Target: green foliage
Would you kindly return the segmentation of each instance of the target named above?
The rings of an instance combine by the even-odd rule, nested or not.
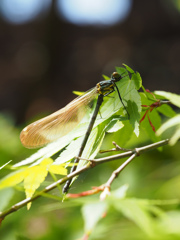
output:
[[[125,110],[119,99],[117,91],[105,97],[87,144],[83,152],[83,157],[89,159],[101,156],[98,151],[112,148],[112,141],[123,147],[137,147],[146,143],[156,142],[169,137],[171,146],[165,147],[162,152],[155,151],[139,158],[132,163],[128,168],[124,170],[112,186],[111,194],[103,201],[99,201],[99,195],[61,202],[57,202],[63,197],[58,198],[59,192],[56,188],[51,194],[34,202],[30,210],[23,209],[13,214],[2,222],[2,240],[11,239],[36,239],[40,240],[53,239],[79,239],[84,235],[84,239],[130,239],[168,239],[180,239],[179,225],[180,221],[180,213],[178,208],[180,199],[179,188],[179,174],[180,170],[179,155],[180,117],[171,106],[179,108],[180,96],[172,93],[157,91],[153,93],[143,87],[140,74],[124,64],[124,68],[116,66],[116,71],[124,77],[116,84],[130,116],[129,120]],[[19,131],[7,117],[0,116],[0,158],[2,159],[0,169],[1,176],[0,187],[0,212],[23,199],[25,194],[27,198],[32,196],[41,186],[41,189],[52,183],[55,179],[59,179],[59,175],[66,175],[68,166],[78,152],[91,117],[95,107],[95,102],[92,102],[92,109],[86,115],[80,124],[71,132],[55,142],[49,144],[31,155],[18,163],[10,162],[13,166],[5,163],[16,157],[17,162],[22,156],[22,147],[19,141]],[[80,181],[84,178],[83,182],[78,185],[79,179],[73,184],[72,191],[81,192],[88,189],[94,185],[98,186],[105,183],[115,169],[119,167],[122,162],[114,161],[91,170],[88,174],[81,177]],[[87,162],[83,160],[78,164],[79,169]],[[42,229],[38,228],[38,223],[42,223]],[[129,71],[132,77],[127,76]],[[104,79],[110,79],[104,75]],[[80,91],[75,94],[81,95]]]
[[[155,91],[155,95],[156,94],[160,96],[164,97],[164,99],[166,99],[170,100],[171,103],[180,108],[180,96],[176,94],[168,92],[162,91]]]
[[[166,122],[158,129],[157,134],[158,135],[160,135],[167,130],[175,126],[176,127],[174,132],[171,137],[169,144],[172,145],[173,145],[179,140],[180,136],[180,114],[178,114],[178,115],[172,118]]]

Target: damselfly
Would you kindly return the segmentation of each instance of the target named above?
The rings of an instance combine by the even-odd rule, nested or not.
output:
[[[103,97],[107,96],[111,93],[116,89],[120,100],[123,106],[126,111],[129,119],[129,114],[122,100],[120,93],[116,84],[119,81],[125,76],[121,76],[119,73],[115,72],[112,75],[110,80],[105,80],[98,83],[95,88],[94,88],[82,95],[78,97],[71,102],[63,108],[54,113],[35,122],[29,125],[23,129],[20,135],[20,139],[23,145],[28,148],[36,148],[41,147],[45,145],[58,139],[59,138],[64,136],[76,127],[80,122],[84,116],[87,110],[86,107],[90,102],[98,96],[98,97],[95,109],[90,121],[88,128],[86,132],[77,156],[75,160],[75,164],[79,161],[78,157],[81,157],[83,151],[87,142],[88,138],[90,134],[99,111],[101,105],[103,101]],[[68,190],[71,181],[67,181],[64,188],[64,193]],[[74,165],[70,172],[75,171],[77,165]]]

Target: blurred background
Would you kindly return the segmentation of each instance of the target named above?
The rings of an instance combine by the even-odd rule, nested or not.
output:
[[[145,88],[152,90],[164,90],[179,93],[180,89],[179,79],[180,69],[180,0],[154,0],[150,1],[136,0],[56,0],[0,0],[0,111],[12,115],[17,125],[30,121],[35,116],[40,113],[48,114],[62,107],[74,98],[72,90],[86,91],[102,79],[102,74],[109,75],[114,71],[114,67],[125,63],[141,74]]]
[[[75,97],[72,92],[74,90],[85,91],[95,86],[97,82],[102,81],[102,74],[111,75],[115,66],[121,66],[123,62],[141,74],[143,81],[143,85],[151,91],[158,90],[170,91],[179,94],[180,90],[180,0],[153,0],[149,1],[139,0],[0,0],[0,166],[12,159],[14,163],[30,156],[32,150],[26,149],[21,145],[19,138],[20,130],[27,124],[41,115],[49,114],[64,106]],[[1,240],[53,239],[77,239],[83,235],[82,200],[63,203],[46,198],[42,198],[33,203],[32,207],[29,212],[24,208],[8,217],[2,224],[1,233]],[[179,143],[172,147],[165,147],[163,152],[153,151],[143,155],[130,165],[113,184],[113,189],[125,184],[129,184],[128,197],[155,199],[180,199],[180,178]],[[137,239],[150,239],[134,223],[111,208],[111,212],[102,224],[92,239],[108,239],[117,240],[120,235],[122,240]],[[71,190],[78,191],[88,190],[92,186],[97,186],[105,182],[109,177],[113,170],[119,166],[119,162],[113,162],[93,170],[80,177]],[[0,194],[0,206],[4,196],[4,202],[10,206],[25,198],[23,190],[18,187],[15,191],[11,188]],[[179,239],[180,211],[174,211],[176,215],[175,222],[171,221],[172,231],[170,227],[166,228],[171,237],[161,239]],[[9,169],[4,169],[0,172],[1,178],[9,173]],[[172,238],[172,233],[177,226],[178,237]],[[51,193],[58,197],[58,189]],[[45,185],[49,184],[52,180],[47,179]],[[104,235],[97,235],[103,231]],[[141,141],[142,145],[148,143]]]

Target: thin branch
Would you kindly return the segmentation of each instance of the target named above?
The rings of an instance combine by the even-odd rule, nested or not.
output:
[[[111,185],[115,178],[117,178],[120,172],[131,162],[134,158],[138,156],[138,153],[133,153],[125,162],[121,164],[119,168],[118,168],[114,171],[113,172],[111,176],[108,180],[105,185],[106,187],[110,188]]]
[[[124,151],[122,152],[132,151],[132,149],[127,149],[123,148],[118,145],[113,141],[112,143],[115,147],[115,148],[107,150],[100,150],[99,153],[104,153],[116,151]]]
[[[68,180],[88,170],[89,169],[105,162],[121,159],[125,157],[131,157],[123,163],[118,169],[114,171],[107,183],[106,182],[107,187],[111,185],[112,182],[117,176],[134,158],[142,153],[149,151],[168,144],[169,140],[167,139],[143,147],[137,148],[133,150],[123,153],[103,158],[95,159],[90,159],[87,165],[78,170],[75,171],[69,174],[65,177],[53,183],[48,186],[43,190],[37,193],[32,197],[31,198],[27,198],[14,205],[7,210],[3,211],[5,212],[0,212],[0,220],[4,219],[7,215],[16,211],[25,206],[30,202],[32,202],[37,199],[41,197],[44,194],[52,190],[58,186],[59,185],[61,185]],[[82,159],[84,158],[80,158],[78,159]]]
[[[131,156],[133,153],[138,151],[139,153],[139,155],[143,153],[157,148],[168,144],[169,140],[170,139],[165,139],[167,140],[158,141],[160,142],[155,143],[142,147],[134,149],[131,150],[126,152],[114,155],[107,157],[95,159],[87,159],[79,157],[79,159],[83,160],[87,160],[92,162],[94,165],[101,164],[105,162],[110,162],[108,161],[116,160]]]

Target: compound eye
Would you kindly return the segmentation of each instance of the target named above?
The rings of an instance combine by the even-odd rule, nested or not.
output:
[[[116,80],[118,80],[122,77],[121,76],[119,73],[115,72],[112,73],[112,78]]]

